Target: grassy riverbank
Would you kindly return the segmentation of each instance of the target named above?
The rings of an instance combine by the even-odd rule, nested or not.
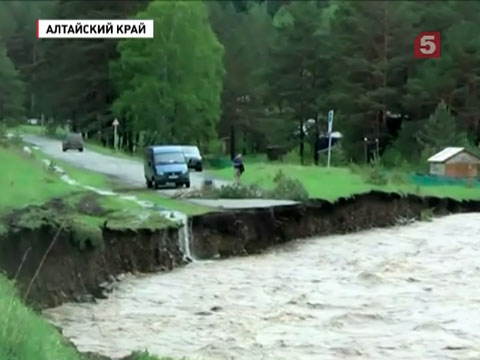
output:
[[[0,151],[0,162],[2,166],[2,175],[0,179],[0,236],[8,230],[7,225],[13,225],[33,229],[41,227],[48,222],[62,225],[73,229],[79,248],[85,245],[81,242],[88,240],[94,245],[102,246],[97,241],[102,241],[100,227],[106,220],[109,227],[132,228],[136,227],[157,229],[173,225],[172,221],[160,215],[157,209],[149,210],[123,194],[109,195],[102,195],[84,188],[86,186],[102,189],[111,189],[113,184],[105,176],[73,167],[63,162],[55,162],[48,165],[42,160],[50,160],[43,154],[36,151],[29,153],[24,151],[21,144],[2,139]],[[7,280],[0,272],[0,308],[2,312],[0,319],[0,360],[86,360],[91,358],[78,353],[61,335],[54,327],[49,324],[38,314],[24,305],[23,300],[26,294],[18,294],[14,282]],[[140,353],[128,358],[131,360],[168,360],[151,356],[145,353]],[[177,204],[169,200],[167,206],[175,208]],[[55,166],[60,166],[64,172],[55,171]],[[61,177],[68,177],[70,183]],[[160,196],[158,202],[162,203]]]
[[[318,198],[333,201],[341,197],[347,197],[357,194],[365,193],[374,190],[407,194],[411,194],[427,196],[449,197],[457,200],[480,199],[480,186],[461,185],[440,185],[422,186],[411,181],[408,173],[399,171],[391,171],[384,169],[374,169],[369,167],[339,168],[329,168],[314,166],[303,166],[285,163],[270,163],[251,161],[246,160],[246,170],[242,178],[242,184],[254,184],[270,190],[275,186],[274,179],[278,171],[283,171],[288,177],[299,180],[305,188],[311,198]],[[210,170],[211,174],[216,177],[231,180],[234,172],[230,168],[215,170]]]
[[[43,216],[38,209],[32,212],[23,212],[17,223],[27,227],[41,226],[44,221],[54,221],[53,217],[57,218],[58,222],[73,222],[97,228],[106,221],[117,226],[134,227],[145,226],[155,228],[161,228],[174,224],[154,211],[147,209],[130,199],[112,195],[108,196],[98,194],[83,187],[86,186],[97,187],[101,189],[108,184],[108,180],[97,174],[80,170],[62,163],[62,169],[68,171],[62,176],[68,176],[68,180],[77,182],[73,185],[61,179],[61,175],[54,171],[53,165],[49,166],[42,162],[40,157],[35,154],[28,154],[13,146],[0,150],[0,163],[2,163],[3,173],[0,179],[0,187],[2,191],[0,197],[0,216],[4,216],[10,212],[24,208],[26,206],[41,205],[57,198],[55,205],[50,208],[45,204]],[[4,223],[1,231],[6,231]]]
[[[5,360],[88,360],[92,358],[78,353],[61,335],[53,326],[48,323],[38,314],[24,305],[13,283],[0,274],[0,309],[2,309],[2,316],[0,316],[0,359]],[[127,360],[174,360],[170,358],[160,358],[152,356],[147,353],[139,353],[131,356]]]

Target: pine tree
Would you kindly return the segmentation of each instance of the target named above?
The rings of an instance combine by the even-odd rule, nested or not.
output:
[[[21,123],[23,119],[24,111],[24,85],[20,79],[19,74],[8,56],[7,55],[6,50],[0,40],[0,122],[7,122],[8,124]]]
[[[459,131],[456,124],[456,121],[449,110],[445,102],[441,102],[437,107],[434,113],[429,118],[425,124],[424,130],[420,132],[417,137],[418,142],[422,148],[422,150],[428,149],[434,153],[440,151],[446,147],[467,146],[469,145],[464,132]]]
[[[319,32],[322,15],[326,2],[304,1],[300,2],[293,2],[281,8],[275,16],[274,21],[278,34],[272,53],[272,61],[267,78],[269,85],[269,100],[275,110],[273,116],[288,122],[298,129],[294,132],[290,127],[289,137],[296,133],[298,138],[300,162],[304,163],[305,136],[304,125],[308,119],[317,117],[319,111],[318,104],[319,94],[325,83],[327,76],[324,71],[323,60],[324,50],[322,34]]]
[[[212,26],[225,50],[223,61],[226,73],[224,78],[222,96],[222,116],[219,126],[220,136],[229,136],[232,131],[237,134],[236,139],[241,140],[242,133],[246,139],[241,150],[256,150],[263,144],[268,133],[264,112],[265,108],[264,99],[265,87],[264,74],[273,60],[269,56],[275,34],[271,16],[269,14],[265,5],[252,2],[246,4],[246,8],[239,13],[230,2],[207,2]],[[236,153],[235,144],[232,144],[232,156]]]
[[[360,160],[363,156],[363,137],[387,140],[388,113],[404,114],[404,110],[401,101],[410,66],[412,66],[412,42],[415,35],[413,25],[418,20],[410,2],[392,1],[352,1],[350,2],[341,2],[334,13],[331,23],[331,39],[330,44],[332,68],[331,73],[333,83],[329,98],[343,118],[343,122],[337,122],[345,136],[344,140],[345,148],[352,157]]]

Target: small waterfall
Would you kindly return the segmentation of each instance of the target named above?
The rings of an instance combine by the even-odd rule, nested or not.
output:
[[[184,259],[188,262],[192,262],[195,260],[194,259],[191,252],[191,235],[192,233],[190,225],[191,223],[189,220],[188,216],[187,216],[183,214],[182,222],[182,226],[179,230],[179,234],[180,248],[181,248],[184,255]]]
[[[191,223],[187,215],[183,213],[175,211],[162,211],[165,215],[168,218],[176,220],[180,222],[181,226],[178,231],[179,246],[183,254],[183,257],[186,262],[192,262],[195,260],[191,252],[191,233],[192,235],[191,227]]]

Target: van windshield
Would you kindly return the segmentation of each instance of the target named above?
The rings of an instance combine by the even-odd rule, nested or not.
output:
[[[181,152],[169,152],[167,153],[158,153],[154,154],[154,161],[156,165],[162,164],[179,163],[185,163],[185,159],[183,153]]]
[[[199,149],[195,146],[191,146],[187,147],[183,147],[183,151],[186,155],[195,156],[200,156]]]

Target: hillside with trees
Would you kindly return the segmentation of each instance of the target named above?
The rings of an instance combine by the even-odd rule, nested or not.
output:
[[[473,1],[265,1],[90,1],[9,1],[0,3],[0,118],[7,123],[24,122],[26,118],[38,118],[47,123],[63,125],[68,121],[74,129],[102,142],[106,146],[112,146],[112,121],[116,116],[120,121],[121,146],[129,152],[151,143],[195,143],[208,153],[222,153],[222,143],[230,144],[237,151],[248,153],[264,152],[270,146],[279,146],[295,154],[301,163],[312,160],[315,135],[326,131],[326,115],[329,109],[335,109],[335,129],[343,133],[342,150],[346,159],[363,162],[364,139],[378,139],[381,153],[389,163],[412,162],[410,149],[426,150],[433,142],[417,134],[432,128],[431,117],[438,107],[453,124],[432,130],[435,138],[458,139],[474,148],[480,139],[480,42],[474,35],[480,26],[480,3]],[[119,19],[136,17],[155,19],[155,37],[152,41],[102,39],[94,40],[35,39],[35,18],[100,18]],[[440,31],[442,35],[442,55],[440,59],[418,60],[413,57],[413,39],[422,31]]]

